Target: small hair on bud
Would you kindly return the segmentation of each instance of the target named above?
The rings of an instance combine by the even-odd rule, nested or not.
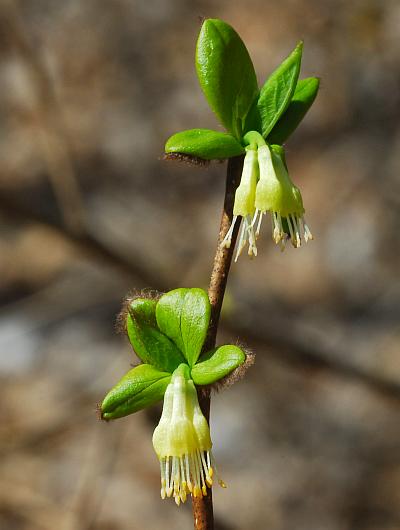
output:
[[[247,371],[255,362],[255,353],[246,348],[241,344],[237,344],[245,353],[246,357],[243,363],[241,364],[230,373],[221,379],[210,385],[206,387],[216,392],[222,391],[231,386],[240,380],[244,377]]]
[[[151,288],[144,288],[140,290],[132,290],[127,293],[125,300],[129,303],[138,298],[140,298],[152,300],[159,300],[164,293]]]
[[[167,161],[177,161],[186,163],[193,166],[208,166],[210,163],[210,161],[197,157],[186,154],[180,153],[165,153],[163,159]]]
[[[218,388],[214,390],[218,391],[222,390],[231,386],[240,380],[244,377],[247,371],[255,362],[255,353],[246,348],[241,345],[237,344],[244,352],[246,357],[245,361],[241,364],[229,374],[211,386],[214,388],[214,385]]]
[[[146,288],[140,290],[133,290],[128,292],[128,293],[123,301],[121,309],[116,318],[115,327],[116,332],[120,334],[126,334],[127,331],[126,326],[126,322],[129,311],[129,307],[132,302],[133,301],[138,298],[142,298],[152,300],[159,300],[164,293],[162,293],[154,289]]]

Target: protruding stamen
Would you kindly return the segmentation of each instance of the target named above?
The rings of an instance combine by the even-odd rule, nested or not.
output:
[[[161,481],[161,498],[164,499],[165,499],[166,495],[166,487],[165,470],[165,466],[164,468],[165,463],[165,459],[161,459],[163,460],[160,460]]]
[[[257,253],[256,240],[252,223],[248,220],[246,220],[248,226],[247,231],[248,229],[249,241],[249,246],[248,255],[252,257],[253,256],[257,256]]]
[[[281,218],[279,214],[275,212],[271,212],[271,213],[273,220],[273,238],[276,244],[278,244],[281,240],[283,236],[283,231],[281,222]]]
[[[294,233],[290,217],[289,215],[286,219],[289,230],[290,236],[291,241],[293,246],[295,247],[296,245],[295,236],[294,238]]]
[[[208,493],[207,488],[211,488],[213,484],[213,476],[217,474],[214,458],[210,451],[204,451],[197,449],[192,453],[186,454],[179,457],[174,456],[170,457],[164,457],[160,459],[161,479],[161,495],[162,499],[173,496],[175,501],[178,506],[182,503],[186,502],[188,493],[190,493],[195,497],[207,496]],[[226,487],[224,483],[217,478],[222,487]]]
[[[314,238],[308,226],[305,221],[305,218],[303,217],[304,234],[304,238],[307,243],[308,241],[309,240],[313,240]]]
[[[196,455],[195,454],[191,456],[191,457],[193,464],[193,468],[194,474],[193,472],[194,478],[194,483],[193,494],[196,498],[196,496],[201,496],[200,479],[200,472],[197,461]]]
[[[159,457],[161,480],[161,498],[173,497],[177,505],[185,502],[189,493],[194,497],[201,497],[208,494],[207,488],[212,486],[212,476],[213,472],[211,468],[212,455],[211,450],[212,443],[210,438],[208,424],[204,417],[202,422],[201,410],[198,402],[196,389],[192,380],[185,378],[189,368],[183,364],[174,372],[171,382],[167,388],[162,418],[153,436],[153,444]],[[185,442],[187,449],[182,455],[182,446]],[[163,430],[166,426],[171,427],[167,433]],[[181,429],[175,427],[179,420]],[[181,421],[182,416],[187,421]],[[168,401],[172,394],[173,399]],[[170,416],[168,425],[168,416]]]
[[[296,248],[299,248],[301,245],[301,239],[299,225],[297,218],[296,220],[296,215],[292,214],[291,216],[294,229],[295,236],[296,242]]]
[[[200,451],[198,449],[197,451],[197,460],[200,471],[201,483],[201,489],[204,496],[208,495],[207,494],[207,492],[205,480],[204,471],[200,455]]]
[[[187,454],[185,454],[185,465],[186,475],[187,487],[190,493],[192,492],[193,488],[192,489],[192,484],[190,474],[189,459]]]
[[[237,218],[238,218],[238,216],[234,216],[230,227],[226,235],[221,243],[221,247],[224,248],[230,248],[231,244],[232,237]]]
[[[255,231],[256,239],[258,237],[260,233],[261,225],[264,213],[260,211],[259,214],[259,218],[257,226],[256,233]]]
[[[179,491],[180,477],[179,464],[178,457],[173,457],[173,474],[174,484],[173,488],[174,490],[174,494],[175,498],[178,495]]]
[[[170,460],[168,456],[166,459],[166,492],[168,497],[171,497],[172,493],[172,487],[170,483]]]
[[[213,486],[212,485],[212,479],[209,472],[209,468],[208,466],[203,452],[201,452],[201,456],[203,467],[205,474],[206,482],[209,487]]]
[[[246,218],[245,220],[244,218],[241,226],[238,245],[236,254],[235,259],[236,263],[247,242],[247,227]]]
[[[182,502],[186,502],[186,497],[187,485],[185,471],[185,467],[183,458],[179,458],[180,462],[181,478],[181,491],[180,495]]]
[[[286,243],[289,238],[295,248],[300,248],[302,241],[302,237],[306,241],[313,239],[313,237],[309,228],[306,224],[304,218],[292,213],[287,215],[284,219],[286,220],[287,226],[286,230],[288,230],[289,234],[285,233],[282,222],[282,218],[280,213],[271,211],[272,237],[276,244],[280,244],[281,251],[284,251]]]

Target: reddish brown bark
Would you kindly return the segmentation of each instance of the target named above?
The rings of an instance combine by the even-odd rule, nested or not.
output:
[[[243,165],[243,157],[229,159],[227,169],[225,197],[216,252],[211,275],[208,293],[211,305],[211,318],[206,341],[203,349],[207,351],[211,349],[215,346],[219,320],[222,305],[228,276],[240,224],[237,222],[232,238],[232,242],[229,249],[221,248],[221,243],[225,236],[232,222],[235,191],[239,183]],[[194,526],[195,530],[214,530],[212,492],[209,488],[207,497],[195,498],[192,499],[193,508]],[[198,390],[199,403],[204,415],[209,422],[210,410],[210,394],[209,390]]]

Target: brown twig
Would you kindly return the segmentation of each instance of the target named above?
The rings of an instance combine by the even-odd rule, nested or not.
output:
[[[235,191],[239,183],[243,162],[243,157],[239,157],[228,160],[226,183],[225,197],[216,252],[213,265],[208,293],[211,305],[211,318],[207,336],[204,347],[204,351],[208,351],[215,346],[219,320],[222,305],[228,276],[239,228],[239,224],[236,225],[232,238],[232,243],[230,248],[221,248],[221,243],[225,236],[232,222]],[[206,497],[193,497],[193,508],[194,526],[195,530],[214,530],[212,495],[211,489]],[[205,391],[200,389],[198,392],[200,405],[204,415],[209,422],[210,410],[210,394],[209,390]]]
[[[19,11],[19,4],[14,0],[7,0],[2,2],[0,10],[0,30],[13,51],[19,56],[28,74],[32,92],[35,98],[33,107],[30,111],[32,121],[36,124],[37,132],[33,140],[37,142],[47,169],[47,174],[52,187],[66,227],[71,232],[78,234],[83,232],[85,224],[85,213],[77,177],[75,171],[68,137],[57,95],[54,85],[29,38]]]
[[[304,366],[323,372],[331,372],[339,376],[363,385],[376,394],[382,395],[392,399],[400,400],[400,387],[399,383],[383,376],[354,365],[346,357],[346,351],[340,356],[328,357],[326,352],[320,347],[313,344],[304,344],[295,337],[283,333],[284,323],[276,325],[276,330],[264,325],[249,326],[233,316],[228,321],[224,322],[224,330],[234,335],[244,334],[248,344],[269,348],[268,355],[274,356],[282,363],[294,365],[300,368]],[[159,274],[155,275],[139,256],[129,259],[102,241],[94,234],[87,232],[80,235],[71,232],[65,227],[50,221],[43,216],[35,213],[8,194],[0,191],[0,214],[4,214],[8,220],[25,223],[32,222],[49,228],[61,238],[72,244],[81,256],[89,258],[99,265],[110,266],[131,280],[133,284],[146,286],[151,285],[159,291],[167,291],[170,287],[168,281]]]
[[[58,223],[49,221],[45,216],[38,214],[28,207],[22,204],[21,201],[16,200],[9,194],[5,193],[0,190],[0,213],[4,214],[8,220],[12,220],[17,222],[30,223],[41,225],[50,229],[61,238],[72,245],[78,251],[79,255],[91,259],[98,264],[108,266],[118,270],[118,273],[134,280],[136,284],[139,280],[144,286],[153,285],[155,289],[161,290],[166,290],[165,281],[148,272],[148,268],[140,265],[140,261],[136,257],[133,261],[122,254],[111,248],[96,235],[86,230],[80,233],[69,229],[68,226]]]

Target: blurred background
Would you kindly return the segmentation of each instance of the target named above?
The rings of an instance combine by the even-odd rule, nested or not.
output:
[[[0,473],[0,529],[7,530],[114,530],[171,528],[181,530],[192,528],[190,502],[183,508],[159,499],[159,466],[150,442],[160,407],[104,425],[96,419],[96,404],[136,360],[125,337],[115,333],[115,320],[126,292],[150,287],[165,290],[180,286],[207,287],[217,236],[224,189],[225,164],[215,163],[206,168],[162,160],[165,138],[183,128],[218,128],[197,83],[193,57],[201,17],[221,17],[235,27],[249,48],[261,84],[302,37],[305,41],[302,76],[321,76],[321,91],[309,115],[287,144],[287,158],[292,178],[301,188],[315,242],[281,254],[270,239],[269,226],[263,233],[257,260],[242,259],[232,267],[219,341],[240,341],[257,353],[256,364],[241,383],[213,397],[211,414],[215,456],[228,489],[214,488],[216,524],[218,530],[396,530],[400,529],[400,284],[399,280],[400,64],[400,3],[396,0],[287,0],[273,1],[96,0],[3,0],[0,5]]]

